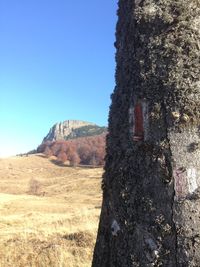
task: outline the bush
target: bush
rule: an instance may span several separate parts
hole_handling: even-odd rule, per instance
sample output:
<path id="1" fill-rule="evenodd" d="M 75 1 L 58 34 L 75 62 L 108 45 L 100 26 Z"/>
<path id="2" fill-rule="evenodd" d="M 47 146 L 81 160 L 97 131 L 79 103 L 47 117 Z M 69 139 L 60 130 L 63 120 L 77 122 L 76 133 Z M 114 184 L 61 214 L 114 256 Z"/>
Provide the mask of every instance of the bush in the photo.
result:
<path id="1" fill-rule="evenodd" d="M 41 183 L 37 180 L 33 178 L 29 181 L 29 188 L 28 193 L 32 195 L 40 195 L 41 189 Z"/>

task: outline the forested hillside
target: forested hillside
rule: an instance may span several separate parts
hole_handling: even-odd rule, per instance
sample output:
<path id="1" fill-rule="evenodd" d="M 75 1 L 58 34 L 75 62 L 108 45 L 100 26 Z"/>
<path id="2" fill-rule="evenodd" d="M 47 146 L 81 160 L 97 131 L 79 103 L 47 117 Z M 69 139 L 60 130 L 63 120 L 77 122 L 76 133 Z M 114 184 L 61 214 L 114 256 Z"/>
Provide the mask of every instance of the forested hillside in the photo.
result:
<path id="1" fill-rule="evenodd" d="M 104 164 L 105 150 L 105 140 L 106 134 L 104 133 L 99 135 L 87 137 L 83 137 L 64 141 L 63 140 L 59 141 L 48 141 L 40 145 L 37 149 L 37 153 L 44 153 L 47 157 L 55 156 L 58 163 L 63 163 L 75 166 L 79 164 L 86 165 L 90 165 L 101 166 Z"/>

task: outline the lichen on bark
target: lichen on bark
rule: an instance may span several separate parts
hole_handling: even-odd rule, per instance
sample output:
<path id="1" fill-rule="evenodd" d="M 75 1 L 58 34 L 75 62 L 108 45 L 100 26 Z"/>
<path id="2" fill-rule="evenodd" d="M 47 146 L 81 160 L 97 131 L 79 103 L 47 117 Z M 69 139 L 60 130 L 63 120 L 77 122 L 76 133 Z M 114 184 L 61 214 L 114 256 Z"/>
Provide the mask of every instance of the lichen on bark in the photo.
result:
<path id="1" fill-rule="evenodd" d="M 107 151 L 105 169 L 102 183 L 103 193 L 103 203 L 93 262 L 93 267 L 161 266 L 168 267 L 200 266 L 198 239 L 199 220 L 200 152 L 198 144 L 200 143 L 200 109 L 199 105 L 200 93 L 200 2 L 196 0 L 143 0 L 139 1 L 129 0 L 119 0 L 118 19 L 116 34 L 116 87 L 113 94 L 109 117 L 109 133 L 107 137 Z M 136 118 L 130 121 L 130 116 L 134 116 L 134 107 L 139 103 L 146 108 L 147 115 L 144 116 L 144 139 L 134 138 L 134 125 Z M 119 227 L 116 235 L 112 235 L 112 226 L 114 220 Z M 186 189 L 182 188 L 183 183 L 187 184 Z"/>

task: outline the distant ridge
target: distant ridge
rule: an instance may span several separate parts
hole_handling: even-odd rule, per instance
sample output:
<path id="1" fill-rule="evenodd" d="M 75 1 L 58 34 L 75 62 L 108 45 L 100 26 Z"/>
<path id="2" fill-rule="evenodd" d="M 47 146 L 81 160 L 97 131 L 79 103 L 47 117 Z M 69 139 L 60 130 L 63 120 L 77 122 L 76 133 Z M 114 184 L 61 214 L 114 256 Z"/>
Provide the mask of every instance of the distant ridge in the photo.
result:
<path id="1" fill-rule="evenodd" d="M 107 127 L 101 127 L 93 123 L 77 120 L 66 120 L 66 121 L 58 123 L 57 123 L 50 129 L 48 134 L 47 135 L 43 140 L 43 144 L 44 143 L 48 141 L 52 141 L 67 140 L 82 137 L 97 135 L 104 133 L 107 131 Z"/>

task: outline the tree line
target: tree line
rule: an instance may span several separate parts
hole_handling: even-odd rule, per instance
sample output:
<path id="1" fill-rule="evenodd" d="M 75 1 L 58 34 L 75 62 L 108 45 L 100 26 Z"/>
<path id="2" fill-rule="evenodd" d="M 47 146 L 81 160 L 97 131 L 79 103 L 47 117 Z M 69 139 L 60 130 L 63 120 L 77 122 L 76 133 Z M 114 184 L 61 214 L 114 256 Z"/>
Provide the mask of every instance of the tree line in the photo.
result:
<path id="1" fill-rule="evenodd" d="M 100 166 L 104 165 L 105 149 L 105 141 L 106 133 L 100 135 L 87 137 L 83 137 L 71 140 L 63 141 L 64 140 L 58 141 L 48 141 L 42 144 L 37 148 L 37 152 L 45 154 L 48 157 L 55 156 L 58 162 L 63 163 L 68 163 L 69 165 L 76 166 L 80 164 L 83 165 L 87 165 Z"/>

